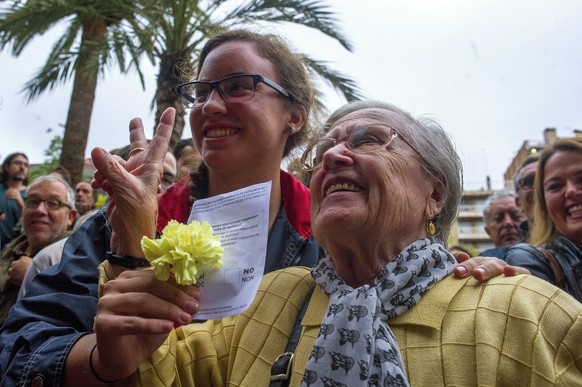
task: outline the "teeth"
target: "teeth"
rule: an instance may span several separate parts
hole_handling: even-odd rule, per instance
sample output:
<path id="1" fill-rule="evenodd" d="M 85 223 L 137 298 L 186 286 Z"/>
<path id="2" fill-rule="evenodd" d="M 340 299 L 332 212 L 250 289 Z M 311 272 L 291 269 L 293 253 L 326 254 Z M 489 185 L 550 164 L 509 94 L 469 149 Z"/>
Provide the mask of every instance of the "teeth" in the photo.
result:
<path id="1" fill-rule="evenodd" d="M 343 183 L 339 183 L 341 184 L 337 184 L 330 186 L 326 192 L 326 196 L 334 192 L 341 191 L 346 191 L 359 192 L 363 190 L 359 187 L 353 184 Z"/>
<path id="2" fill-rule="evenodd" d="M 568 210 L 569 214 L 572 214 L 577 212 L 582 211 L 582 205 L 575 205 L 577 206 L 570 207 Z"/>
<path id="3" fill-rule="evenodd" d="M 212 129 L 207 132 L 206 137 L 212 138 L 216 138 L 229 136 L 235 133 L 235 130 L 231 129 Z"/>

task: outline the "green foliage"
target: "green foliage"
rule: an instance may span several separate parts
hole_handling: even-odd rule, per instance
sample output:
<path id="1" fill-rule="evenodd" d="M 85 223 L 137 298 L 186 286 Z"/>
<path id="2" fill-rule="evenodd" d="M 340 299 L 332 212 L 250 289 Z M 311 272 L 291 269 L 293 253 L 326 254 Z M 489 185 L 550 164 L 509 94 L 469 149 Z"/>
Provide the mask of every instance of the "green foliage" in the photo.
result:
<path id="1" fill-rule="evenodd" d="M 35 178 L 40 176 L 47 175 L 48 173 L 59 165 L 62 148 L 62 143 L 63 139 L 61 135 L 54 135 L 50 141 L 48 148 L 44 150 L 44 154 L 47 158 L 45 160 L 43 164 L 37 165 L 31 168 L 29 172 L 29 179 L 31 182 Z M 53 131 L 50 127 L 46 131 L 46 133 L 50 133 Z"/>
<path id="2" fill-rule="evenodd" d="M 63 140 L 62 136 L 56 134 L 50 141 L 49 145 L 47 149 L 45 149 L 44 154 L 47 158 L 45 161 L 46 164 L 50 164 L 52 167 L 56 167 L 59 162 L 62 150 Z M 47 129 L 47 133 L 53 132 L 51 128 Z"/>

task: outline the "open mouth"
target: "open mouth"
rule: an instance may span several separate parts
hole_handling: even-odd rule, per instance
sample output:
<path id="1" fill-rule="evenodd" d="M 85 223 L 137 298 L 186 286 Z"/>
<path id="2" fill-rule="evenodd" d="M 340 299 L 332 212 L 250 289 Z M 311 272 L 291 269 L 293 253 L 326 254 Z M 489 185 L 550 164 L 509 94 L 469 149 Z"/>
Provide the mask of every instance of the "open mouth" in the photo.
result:
<path id="1" fill-rule="evenodd" d="M 575 205 L 571 207 L 570 206 L 567 210 L 567 213 L 571 216 L 576 215 L 582 213 L 582 205 Z"/>
<path id="2" fill-rule="evenodd" d="M 230 128 L 225 128 L 223 129 L 210 129 L 206 132 L 205 137 L 208 138 L 216 138 L 227 137 L 233 135 L 238 132 L 238 130 Z"/>
<path id="3" fill-rule="evenodd" d="M 363 191 L 363 188 L 359 186 L 352 183 L 338 183 L 332 185 L 326 190 L 326 194 L 325 195 L 327 196 L 335 192 L 359 192 Z"/>

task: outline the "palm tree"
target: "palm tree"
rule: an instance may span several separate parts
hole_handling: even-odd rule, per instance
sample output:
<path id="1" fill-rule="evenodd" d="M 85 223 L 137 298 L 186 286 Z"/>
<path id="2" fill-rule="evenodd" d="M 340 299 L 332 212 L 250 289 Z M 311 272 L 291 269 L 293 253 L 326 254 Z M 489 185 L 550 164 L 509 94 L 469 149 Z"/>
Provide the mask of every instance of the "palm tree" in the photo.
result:
<path id="1" fill-rule="evenodd" d="M 252 22 L 278 23 L 285 22 L 313 28 L 338 41 L 345 48 L 351 51 L 351 46 L 341 33 L 329 8 L 316 0 L 251 0 L 230 10 L 226 8 L 234 2 L 226 0 L 211 0 L 202 2 L 205 8 L 200 8 L 198 0 L 117 0 L 95 1 L 90 0 L 26 1 L 12 0 L 11 5 L 0 10 L 0 50 L 12 43 L 12 54 L 18 56 L 30 41 L 58 23 L 66 23 L 65 33 L 55 44 L 44 66 L 25 86 L 29 102 L 45 91 L 73 78 L 73 89 L 66 123 L 60 164 L 69 169 L 74 184 L 81 179 L 84 158 L 98 77 L 115 61 L 123 74 L 133 68 L 138 72 L 143 87 L 143 76 L 139 67 L 139 59 L 144 54 L 151 60 L 158 58 L 160 67 L 155 98 L 157 123 L 162 112 L 172 105 L 179 111 L 170 145 L 175 145 L 182 135 L 184 124 L 184 110 L 173 90 L 174 86 L 180 82 L 180 66 L 191 68 L 195 65 L 195 57 L 209 35 L 217 30 Z M 313 73 L 321 76 L 350 100 L 360 98 L 359 92 L 353 81 L 327 67 L 325 63 L 304 57 Z"/>
<path id="2" fill-rule="evenodd" d="M 150 28 L 144 27 L 141 32 L 145 41 L 154 37 L 153 54 L 159 61 L 159 69 L 155 99 L 156 111 L 155 119 L 158 123 L 161 113 L 170 106 L 177 109 L 176 121 L 170 143 L 171 148 L 182 138 L 185 111 L 173 89 L 180 81 L 183 68 L 192 69 L 195 65 L 195 59 L 209 35 L 219 30 L 252 23 L 287 23 L 305 26 L 319 31 L 337 41 L 346 49 L 351 51 L 352 47 L 342 34 L 331 11 L 319 1 L 311 0 L 252 0 L 236 7 L 232 7 L 233 1 L 219 0 L 204 2 L 189 0 L 170 0 L 162 2 L 157 8 L 147 9 Z M 352 80 L 332 70 L 324 63 L 305 56 L 304 58 L 313 75 L 320 76 L 332 86 L 341 92 L 348 101 L 361 98 L 360 93 Z M 204 3 L 204 8 L 199 7 Z"/>
<path id="3" fill-rule="evenodd" d="M 137 22 L 136 18 L 143 6 L 142 2 L 131 0 L 111 0 L 103 1 L 81 0 L 41 1 L 32 0 L 25 2 L 16 0 L 0 11 L 0 49 L 4 49 L 7 45 L 12 44 L 12 54 L 17 57 L 31 40 L 59 23 L 65 24 L 65 31 L 54 45 L 45 64 L 32 80 L 27 83 L 24 90 L 29 103 L 42 93 L 73 78 L 73 88 L 65 128 L 60 164 L 69 169 L 74 185 L 81 179 L 84 158 L 98 77 L 113 62 L 117 62 L 120 71 L 124 73 L 135 67 L 144 86 L 143 77 L 139 69 L 139 58 L 141 54 L 151 52 L 132 35 Z"/>

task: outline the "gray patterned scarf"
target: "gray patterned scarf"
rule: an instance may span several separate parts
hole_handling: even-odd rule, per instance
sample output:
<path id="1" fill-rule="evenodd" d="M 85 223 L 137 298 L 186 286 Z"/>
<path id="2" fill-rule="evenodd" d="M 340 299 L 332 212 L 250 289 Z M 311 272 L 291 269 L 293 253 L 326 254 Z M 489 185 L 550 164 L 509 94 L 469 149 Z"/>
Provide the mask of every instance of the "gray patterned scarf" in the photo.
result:
<path id="1" fill-rule="evenodd" d="M 316 282 L 330 298 L 328 307 L 305 370 L 301 385 L 348 386 L 370 385 L 387 386 L 409 386 L 397 341 L 385 321 L 395 317 L 415 306 L 422 296 L 438 281 L 451 273 L 456 261 L 442 246 L 427 239 L 421 239 L 408 246 L 393 260 L 382 269 L 376 278 L 376 286 L 364 285 L 356 289 L 349 286 L 336 273 L 334 264 L 329 256 L 322 260 L 312 273 Z"/>

